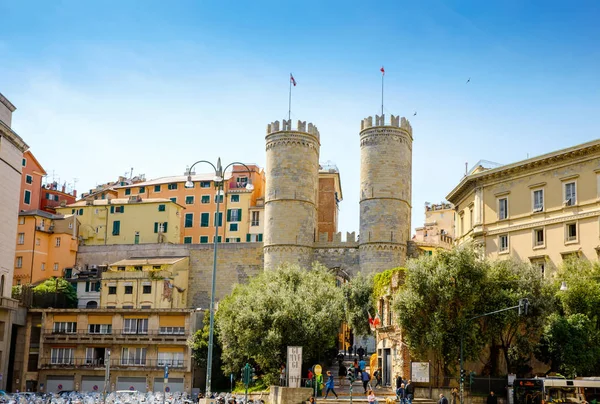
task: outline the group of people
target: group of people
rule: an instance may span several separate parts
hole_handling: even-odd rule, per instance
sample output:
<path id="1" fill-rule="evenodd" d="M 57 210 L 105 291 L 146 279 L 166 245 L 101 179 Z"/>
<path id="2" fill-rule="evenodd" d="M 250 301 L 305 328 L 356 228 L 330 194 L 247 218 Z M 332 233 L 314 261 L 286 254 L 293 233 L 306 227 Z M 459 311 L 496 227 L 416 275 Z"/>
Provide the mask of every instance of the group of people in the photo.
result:
<path id="1" fill-rule="evenodd" d="M 411 380 L 407 380 L 405 384 L 404 378 L 397 373 L 395 382 L 396 392 L 396 399 L 402 404 L 412 404 L 414 397 L 414 386 Z"/>

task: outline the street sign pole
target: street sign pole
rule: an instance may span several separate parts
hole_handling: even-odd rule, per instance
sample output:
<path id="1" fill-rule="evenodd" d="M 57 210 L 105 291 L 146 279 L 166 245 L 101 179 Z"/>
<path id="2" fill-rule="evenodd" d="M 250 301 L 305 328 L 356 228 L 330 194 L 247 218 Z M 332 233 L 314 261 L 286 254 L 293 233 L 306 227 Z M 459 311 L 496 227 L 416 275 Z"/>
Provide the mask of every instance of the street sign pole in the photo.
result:
<path id="1" fill-rule="evenodd" d="M 169 372 L 168 364 L 166 364 L 164 370 L 164 374 L 163 393 L 163 404 L 165 403 L 166 395 L 166 391 L 168 382 Z"/>

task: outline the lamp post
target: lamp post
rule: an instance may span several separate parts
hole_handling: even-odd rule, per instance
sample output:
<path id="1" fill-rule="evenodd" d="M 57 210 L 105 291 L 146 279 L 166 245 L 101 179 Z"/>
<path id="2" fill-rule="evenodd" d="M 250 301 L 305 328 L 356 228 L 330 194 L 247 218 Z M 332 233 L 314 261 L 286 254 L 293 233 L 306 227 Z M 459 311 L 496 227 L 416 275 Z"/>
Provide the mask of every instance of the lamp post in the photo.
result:
<path id="1" fill-rule="evenodd" d="M 223 169 L 221 163 L 221 159 L 218 158 L 216 166 L 210 162 L 205 160 L 200 160 L 196 162 L 189 168 L 187 180 L 185 184 L 185 188 L 194 188 L 191 172 L 195 165 L 199 163 L 207 163 L 213 167 L 215 174 L 214 181 L 217 192 L 216 203 L 215 234 L 213 244 L 213 263 L 211 289 L 210 316 L 209 335 L 206 376 L 206 382 L 205 397 L 210 399 L 211 387 L 212 356 L 213 352 L 214 324 L 214 306 L 215 300 L 216 278 L 218 240 L 218 233 L 221 220 L 219 216 L 220 210 L 221 196 L 223 192 L 224 184 L 224 174 L 228 168 L 235 164 L 243 165 L 248 172 L 248 181 L 245 188 L 251 192 L 254 188 L 250 180 L 251 171 L 246 164 L 238 162 L 231 163 Z"/>

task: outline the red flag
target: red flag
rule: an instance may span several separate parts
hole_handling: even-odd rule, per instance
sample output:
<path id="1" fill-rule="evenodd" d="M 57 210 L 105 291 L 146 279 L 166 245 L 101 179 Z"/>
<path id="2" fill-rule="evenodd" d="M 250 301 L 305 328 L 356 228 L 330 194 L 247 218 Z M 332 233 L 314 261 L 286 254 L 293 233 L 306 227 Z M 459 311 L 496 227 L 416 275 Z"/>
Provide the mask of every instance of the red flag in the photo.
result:
<path id="1" fill-rule="evenodd" d="M 293 85 L 293 86 L 297 86 L 295 85 L 297 84 L 292 74 L 290 74 L 290 78 L 291 82 Z"/>
<path id="2" fill-rule="evenodd" d="M 370 329 L 373 330 L 375 329 L 374 325 L 374 321 L 370 313 L 368 313 L 369 319 L 368 318 Z"/>
<path id="3" fill-rule="evenodd" d="M 381 324 L 381 319 L 378 312 L 377 311 L 376 316 L 373 321 L 373 325 L 375 329 L 376 328 Z"/>
<path id="4" fill-rule="evenodd" d="M 385 74 L 385 71 L 383 65 L 380 69 L 380 70 L 382 73 L 383 76 Z"/>

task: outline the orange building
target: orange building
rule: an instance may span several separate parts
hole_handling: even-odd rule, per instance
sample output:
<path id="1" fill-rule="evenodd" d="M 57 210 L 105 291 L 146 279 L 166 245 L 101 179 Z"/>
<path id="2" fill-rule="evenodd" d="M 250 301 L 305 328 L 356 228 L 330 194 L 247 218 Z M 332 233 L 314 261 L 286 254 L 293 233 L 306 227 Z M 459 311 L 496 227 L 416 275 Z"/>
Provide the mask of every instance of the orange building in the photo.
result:
<path id="1" fill-rule="evenodd" d="M 215 187 L 214 174 L 199 174 L 191 173 L 194 188 L 185 188 L 187 175 L 164 177 L 152 180 L 121 186 L 114 187 L 118 198 L 127 198 L 138 195 L 144 198 L 166 198 L 185 207 L 181 217 L 182 243 L 212 243 L 215 235 L 217 191 Z M 248 240 L 249 228 L 253 220 L 249 209 L 257 204 L 257 199 L 264 197 L 264 171 L 256 165 L 249 165 L 250 173 L 243 165 L 233 165 L 231 172 L 225 173 L 224 194 L 220 196 L 219 231 L 219 241 L 224 242 L 242 242 Z M 252 183 L 254 188 L 251 192 L 245 188 L 248 183 Z"/>
<path id="2" fill-rule="evenodd" d="M 40 209 L 41 195 L 42 177 L 47 174 L 41 165 L 29 150 L 23 153 L 22 165 L 21 192 L 19 207 L 19 211 L 37 210 Z"/>
<path id="3" fill-rule="evenodd" d="M 34 283 L 47 279 L 53 276 L 62 276 L 65 268 L 71 268 L 75 265 L 78 246 L 77 238 L 78 222 L 75 216 L 68 216 L 56 215 L 40 210 L 20 212 L 18 221 L 14 272 L 13 277 L 14 285 Z"/>

